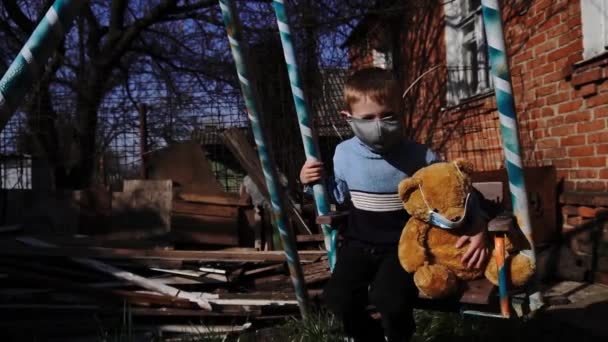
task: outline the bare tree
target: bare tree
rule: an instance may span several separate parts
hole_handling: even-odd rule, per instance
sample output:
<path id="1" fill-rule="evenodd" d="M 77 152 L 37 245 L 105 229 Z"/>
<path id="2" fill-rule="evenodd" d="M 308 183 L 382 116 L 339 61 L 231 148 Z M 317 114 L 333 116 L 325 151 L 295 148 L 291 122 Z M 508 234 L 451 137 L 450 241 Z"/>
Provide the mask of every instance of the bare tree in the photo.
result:
<path id="1" fill-rule="evenodd" d="M 79 14 L 73 29 L 68 33 L 62 45 L 49 61 L 41 78 L 20 110 L 26 114 L 28 131 L 28 152 L 47 159 L 54 167 L 56 187 L 84 188 L 91 184 L 97 161 L 111 141 L 127 128 L 137 128 L 137 122 L 132 115 L 139 104 L 149 97 L 161 98 L 167 103 L 146 103 L 151 107 L 149 122 L 154 136 L 169 142 L 199 124 L 190 117 L 175 115 L 185 105 L 205 107 L 206 103 L 200 102 L 201 94 L 226 93 L 226 88 L 238 94 L 235 70 L 216 0 L 89 0 Z M 317 66 L 346 67 L 346 53 L 341 45 L 357 20 L 370 8 L 369 1 L 357 0 L 344 1 L 330 0 L 321 1 L 299 0 L 288 3 L 306 87 L 314 90 Z M 0 0 L 0 73 L 6 70 L 53 0 Z M 237 1 L 248 42 L 252 45 L 264 41 L 269 33 L 278 35 L 270 0 Z M 109 119 L 100 120 L 101 109 L 114 114 Z"/>
<path id="2" fill-rule="evenodd" d="M 139 91 L 137 85 L 152 82 L 162 82 L 172 96 L 180 96 L 182 90 L 176 81 L 188 76 L 199 79 L 203 76 L 214 79 L 222 79 L 233 74 L 225 72 L 229 66 L 224 49 L 216 40 L 221 34 L 221 25 L 215 8 L 217 0 L 200 0 L 196 1 L 178 0 L 147 1 L 141 0 L 116 0 L 108 1 L 94 0 L 88 2 L 80 14 L 74 29 L 68 33 L 62 46 L 52 57 L 43 75 L 23 109 L 28 115 L 32 149 L 42 155 L 47 156 L 55 167 L 57 186 L 84 187 L 89 185 L 94 171 L 97 147 L 98 110 L 106 95 L 123 86 L 136 100 Z M 2 0 L 0 10 L 0 51 L 0 68 L 5 70 L 52 1 L 18 0 Z M 60 150 L 61 130 L 65 125 L 70 127 L 70 135 L 78 147 L 78 152 L 69 157 L 72 161 L 68 162 Z M 72 100 L 58 104 L 55 98 L 65 98 L 67 93 Z"/>

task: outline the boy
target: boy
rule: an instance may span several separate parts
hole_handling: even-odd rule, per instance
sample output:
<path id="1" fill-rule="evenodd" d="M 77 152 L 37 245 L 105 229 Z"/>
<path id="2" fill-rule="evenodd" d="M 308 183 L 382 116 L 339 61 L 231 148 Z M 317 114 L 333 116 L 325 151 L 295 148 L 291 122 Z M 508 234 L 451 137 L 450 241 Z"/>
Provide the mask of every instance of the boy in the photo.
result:
<path id="1" fill-rule="evenodd" d="M 334 179 L 329 190 L 338 204 L 347 204 L 350 208 L 348 229 L 342 233 L 336 266 L 323 294 L 327 306 L 343 323 L 345 332 L 357 342 L 372 342 L 381 341 L 398 342 L 408 341 L 415 330 L 412 308 L 412 300 L 417 294 L 412 275 L 407 273 L 401 266 L 397 255 L 397 247 L 401 232 L 408 218 L 397 192 L 399 182 L 422 167 L 439 160 L 428 147 L 403 139 L 403 118 L 399 111 L 401 98 L 397 82 L 388 71 L 377 68 L 359 70 L 347 80 L 344 90 L 346 110 L 339 114 L 347 120 L 356 136 L 341 143 L 336 148 L 334 156 Z M 459 246 L 470 243 L 462 261 L 470 267 L 480 268 L 488 254 L 484 229 L 480 229 L 483 223 L 476 219 L 477 233 L 471 236 L 465 236 L 458 241 Z M 300 179 L 303 184 L 310 184 L 320 180 L 322 173 L 322 164 L 318 162 L 306 162 L 301 170 Z M 381 315 L 381 321 L 372 319 L 365 310 L 368 303 L 373 304 Z"/>

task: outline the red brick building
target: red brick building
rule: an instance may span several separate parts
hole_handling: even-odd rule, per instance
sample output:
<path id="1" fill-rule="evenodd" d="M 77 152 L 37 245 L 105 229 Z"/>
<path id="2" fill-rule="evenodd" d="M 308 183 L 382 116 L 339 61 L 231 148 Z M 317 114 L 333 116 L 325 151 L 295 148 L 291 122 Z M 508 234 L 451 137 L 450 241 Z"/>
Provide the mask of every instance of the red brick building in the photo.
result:
<path id="1" fill-rule="evenodd" d="M 555 165 L 560 183 L 561 202 L 565 205 L 565 228 L 584 221 L 589 214 L 579 215 L 578 205 L 593 208 L 608 206 L 608 51 L 608 0 L 518 0 L 503 2 L 503 18 L 516 102 L 525 166 Z M 410 90 L 404 100 L 409 134 L 418 141 L 428 143 L 447 158 L 463 157 L 473 161 L 478 170 L 494 170 L 504 167 L 500 129 L 492 83 L 488 67 L 486 42 L 481 13 L 481 0 L 403 0 L 386 2 L 360 22 L 347 42 L 353 69 L 374 65 L 391 68 L 403 82 L 404 89 L 411 85 L 418 77 L 428 71 Z"/>

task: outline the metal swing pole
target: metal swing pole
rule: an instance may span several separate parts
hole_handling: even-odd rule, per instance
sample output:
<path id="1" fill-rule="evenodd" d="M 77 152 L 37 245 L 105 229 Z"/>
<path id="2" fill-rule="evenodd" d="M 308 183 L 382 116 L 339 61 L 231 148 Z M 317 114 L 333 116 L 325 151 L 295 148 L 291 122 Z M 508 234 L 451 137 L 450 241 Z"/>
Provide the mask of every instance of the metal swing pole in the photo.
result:
<path id="1" fill-rule="evenodd" d="M 510 72 L 502 22 L 501 10 L 498 0 L 482 0 L 482 14 L 488 45 L 488 52 L 495 89 L 497 106 L 499 114 L 507 172 L 513 209 L 519 227 L 529 242 L 531 250 L 526 255 L 530 257 L 532 264 L 536 266 L 536 261 L 528 202 L 523 169 L 516 112 Z M 506 291 L 506 271 L 503 264 L 499 269 L 499 283 L 500 293 L 501 307 L 508 307 L 508 295 Z M 529 296 L 530 302 L 530 309 L 534 311 L 542 306 L 542 296 L 538 288 L 538 281 L 536 277 L 532 285 L 535 291 Z"/>
<path id="2" fill-rule="evenodd" d="M 237 72 L 251 125 L 265 179 L 270 197 L 276 226 L 282 241 L 292 281 L 302 317 L 306 319 L 310 308 L 310 304 L 297 249 L 295 243 L 295 236 L 287 224 L 283 194 L 277 181 L 278 179 L 273 159 L 267 148 L 265 137 L 260 122 L 261 118 L 258 111 L 257 95 L 254 90 L 249 77 L 248 67 L 242 47 L 241 31 L 236 9 L 233 0 L 220 0 L 219 2 Z"/>
<path id="3" fill-rule="evenodd" d="M 297 113 L 301 136 L 307 160 L 312 161 L 320 161 L 320 154 L 317 142 L 313 133 L 312 118 L 309 113 L 308 106 L 304 93 L 296 58 L 296 54 L 293 42 L 286 10 L 283 0 L 274 0 L 273 5 L 276 17 L 288 72 L 295 108 Z M 329 198 L 323 182 L 318 182 L 312 186 L 318 216 L 329 214 L 330 210 Z M 321 225 L 324 237 L 325 246 L 327 251 L 330 268 L 333 271 L 336 260 L 335 248 L 337 235 L 337 231 L 329 225 Z"/>
<path id="4" fill-rule="evenodd" d="M 80 8 L 87 1 L 81 0 L 56 0 L 46 13 L 29 38 L 0 81 L 0 130 L 1 132 L 25 97 L 27 93 L 42 72 L 50 55 L 57 47 L 69 30 L 76 14 Z"/>

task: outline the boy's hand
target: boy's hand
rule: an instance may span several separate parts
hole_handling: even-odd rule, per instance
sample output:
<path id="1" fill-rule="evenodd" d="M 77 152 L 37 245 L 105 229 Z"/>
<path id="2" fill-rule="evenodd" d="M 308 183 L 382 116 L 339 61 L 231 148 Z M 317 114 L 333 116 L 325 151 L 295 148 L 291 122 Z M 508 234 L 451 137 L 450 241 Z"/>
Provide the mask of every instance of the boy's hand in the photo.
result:
<path id="1" fill-rule="evenodd" d="M 300 175 L 300 180 L 302 184 L 308 184 L 313 183 L 321 179 L 323 170 L 323 163 L 318 161 L 306 161 L 301 170 Z"/>
<path id="2" fill-rule="evenodd" d="M 470 243 L 467 250 L 460 261 L 467 266 L 468 269 L 473 268 L 480 269 L 490 254 L 487 239 L 487 225 L 484 220 L 477 219 L 475 223 L 474 235 L 464 235 L 460 237 L 455 246 L 456 248 L 460 248 L 468 242 Z"/>

